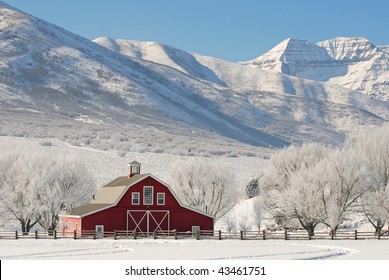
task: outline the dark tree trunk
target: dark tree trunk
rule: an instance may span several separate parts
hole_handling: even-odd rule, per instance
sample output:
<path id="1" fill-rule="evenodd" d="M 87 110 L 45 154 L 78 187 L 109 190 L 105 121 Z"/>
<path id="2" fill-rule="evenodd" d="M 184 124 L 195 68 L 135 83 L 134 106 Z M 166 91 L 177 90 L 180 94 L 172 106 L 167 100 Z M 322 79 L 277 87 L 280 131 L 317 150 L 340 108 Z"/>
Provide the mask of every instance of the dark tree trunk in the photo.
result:
<path id="1" fill-rule="evenodd" d="M 313 222 L 306 222 L 299 218 L 298 219 L 301 225 L 307 232 L 309 236 L 314 236 L 314 230 L 316 226 L 319 223 Z"/>
<path id="2" fill-rule="evenodd" d="M 307 223 L 305 228 L 308 233 L 310 236 L 314 236 L 314 230 L 316 226 L 316 223 Z"/>
<path id="3" fill-rule="evenodd" d="M 33 222 L 32 222 L 30 218 L 26 219 L 22 219 L 20 220 L 22 232 L 23 235 L 28 235 L 32 227 L 39 222 L 38 220 Z"/>
<path id="4" fill-rule="evenodd" d="M 382 220 L 377 220 L 377 224 L 371 224 L 374 226 L 375 230 L 375 235 L 377 235 L 381 234 L 382 230 L 382 229 L 384 226 L 385 222 L 380 221 Z"/>
<path id="5" fill-rule="evenodd" d="M 377 235 L 381 234 L 382 230 L 383 226 L 384 227 L 386 220 L 377 219 L 376 223 L 375 224 L 374 219 L 373 221 L 367 213 L 366 216 L 371 224 L 375 229 L 375 235 Z"/>

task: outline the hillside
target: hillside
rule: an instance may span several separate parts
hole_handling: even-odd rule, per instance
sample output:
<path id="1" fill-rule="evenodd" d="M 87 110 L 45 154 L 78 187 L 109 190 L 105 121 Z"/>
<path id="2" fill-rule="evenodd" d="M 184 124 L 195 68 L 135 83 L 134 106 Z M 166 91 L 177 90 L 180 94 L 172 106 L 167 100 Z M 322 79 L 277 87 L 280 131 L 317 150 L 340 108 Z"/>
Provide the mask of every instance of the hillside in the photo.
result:
<path id="1" fill-rule="evenodd" d="M 121 54 L 134 58 L 140 58 L 171 67 L 222 90 L 232 93 L 234 98 L 245 104 L 245 109 L 241 115 L 241 119 L 250 117 L 250 126 L 262 127 L 265 121 L 265 129 L 275 135 L 286 138 L 292 142 L 319 141 L 330 143 L 340 143 L 343 133 L 351 130 L 361 124 L 376 124 L 388 119 L 388 104 L 365 96 L 359 92 L 349 90 L 332 83 L 317 82 L 243 65 L 184 51 L 154 42 L 145 42 L 118 40 L 102 37 L 93 41 Z M 323 48 L 320 55 L 316 56 L 323 60 L 327 59 L 332 60 Z M 284 41 L 295 45 L 295 40 Z M 322 48 L 311 46 L 313 50 Z M 296 130 L 297 125 L 300 129 Z"/>
<path id="2" fill-rule="evenodd" d="M 342 142 L 345 134 L 361 124 L 379 124 L 389 119 L 388 103 L 373 99 L 362 94 L 333 84 L 308 80 L 190 53 L 157 43 L 139 42 L 101 38 L 93 42 L 0 2 L 0 118 L 3 123 L 0 134 L 27 137 L 55 137 L 72 144 L 106 150 L 119 150 L 123 156 L 130 151 L 212 156 L 217 155 L 231 156 L 264 154 L 270 148 L 282 147 L 291 143 L 318 141 L 337 145 Z"/>

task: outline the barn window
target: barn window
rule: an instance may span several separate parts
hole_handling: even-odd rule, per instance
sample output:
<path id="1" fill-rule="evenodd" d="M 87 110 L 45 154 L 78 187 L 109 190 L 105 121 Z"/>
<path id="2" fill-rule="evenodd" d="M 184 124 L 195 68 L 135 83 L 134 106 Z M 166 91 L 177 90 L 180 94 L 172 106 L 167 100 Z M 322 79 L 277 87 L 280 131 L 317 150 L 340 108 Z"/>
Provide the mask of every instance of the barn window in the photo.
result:
<path id="1" fill-rule="evenodd" d="M 151 186 L 146 186 L 144 187 L 143 200 L 143 204 L 146 205 L 152 205 L 153 203 L 153 187 Z"/>
<path id="2" fill-rule="evenodd" d="M 133 192 L 132 195 L 132 205 L 139 205 L 140 203 L 140 193 L 138 192 Z"/>
<path id="3" fill-rule="evenodd" d="M 165 193 L 157 193 L 157 205 L 165 205 Z"/>

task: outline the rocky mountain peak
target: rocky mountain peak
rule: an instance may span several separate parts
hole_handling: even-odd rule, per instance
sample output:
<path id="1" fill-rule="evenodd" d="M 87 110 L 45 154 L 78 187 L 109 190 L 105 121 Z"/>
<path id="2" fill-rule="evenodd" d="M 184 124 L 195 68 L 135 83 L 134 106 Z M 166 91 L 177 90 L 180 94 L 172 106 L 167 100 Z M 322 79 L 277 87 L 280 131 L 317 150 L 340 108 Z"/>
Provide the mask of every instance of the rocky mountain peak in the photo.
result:
<path id="1" fill-rule="evenodd" d="M 368 60 L 377 55 L 377 47 L 365 38 L 361 37 L 354 37 L 350 38 L 346 37 L 338 37 L 331 39 L 317 43 L 321 47 L 325 48 L 330 56 L 339 61 L 350 62 L 355 62 L 364 61 Z"/>

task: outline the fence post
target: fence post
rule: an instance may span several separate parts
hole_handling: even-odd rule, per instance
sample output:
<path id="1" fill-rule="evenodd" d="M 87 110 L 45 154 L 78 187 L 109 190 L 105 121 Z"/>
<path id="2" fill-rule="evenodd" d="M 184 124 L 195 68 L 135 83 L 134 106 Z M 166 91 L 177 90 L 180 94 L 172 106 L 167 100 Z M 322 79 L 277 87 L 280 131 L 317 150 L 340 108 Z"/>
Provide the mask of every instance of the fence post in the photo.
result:
<path id="1" fill-rule="evenodd" d="M 355 232 L 354 239 L 357 240 L 357 230 L 355 230 Z"/>
<path id="2" fill-rule="evenodd" d="M 221 230 L 219 230 L 218 233 L 218 240 L 219 240 L 223 239 L 221 237 Z"/>
<path id="3" fill-rule="evenodd" d="M 38 239 L 38 232 L 39 231 L 35 230 L 35 239 Z"/>
<path id="4" fill-rule="evenodd" d="M 380 240 L 381 232 L 380 228 L 378 231 L 378 240 Z"/>
<path id="5" fill-rule="evenodd" d="M 54 229 L 53 234 L 54 239 L 57 239 L 57 231 L 55 230 Z"/>
<path id="6" fill-rule="evenodd" d="M 287 233 L 287 229 L 285 229 L 284 234 L 284 239 L 287 240 L 288 240 L 287 237 L 288 239 Z"/>
<path id="7" fill-rule="evenodd" d="M 15 239 L 18 239 L 18 231 L 15 231 Z"/>
<path id="8" fill-rule="evenodd" d="M 196 240 L 199 240 L 200 238 L 200 230 L 197 230 L 196 233 Z"/>
<path id="9" fill-rule="evenodd" d="M 175 228 L 173 231 L 174 235 L 174 239 L 177 240 L 177 231 Z"/>
<path id="10" fill-rule="evenodd" d="M 309 230 L 308 232 L 308 240 L 311 240 L 312 238 L 311 232 Z"/>
<path id="11" fill-rule="evenodd" d="M 114 240 L 118 239 L 117 238 L 117 232 L 115 228 L 114 233 Z"/>
<path id="12" fill-rule="evenodd" d="M 74 239 L 77 239 L 77 230 L 74 230 Z"/>
<path id="13" fill-rule="evenodd" d="M 330 233 L 331 239 L 332 240 L 334 240 L 334 232 L 335 231 L 331 230 L 331 235 Z"/>
<path id="14" fill-rule="evenodd" d="M 153 233 L 153 238 L 156 239 L 157 239 L 157 230 L 155 229 Z"/>
<path id="15" fill-rule="evenodd" d="M 137 233 L 138 232 L 134 231 L 134 239 L 137 239 Z"/>
<path id="16" fill-rule="evenodd" d="M 97 238 L 97 234 L 95 229 L 93 232 L 93 239 L 95 240 Z"/>
<path id="17" fill-rule="evenodd" d="M 262 239 L 265 240 L 266 240 L 266 233 L 264 229 L 262 232 Z"/>
<path id="18" fill-rule="evenodd" d="M 240 234 L 240 240 L 243 240 L 243 231 L 241 229 Z"/>

